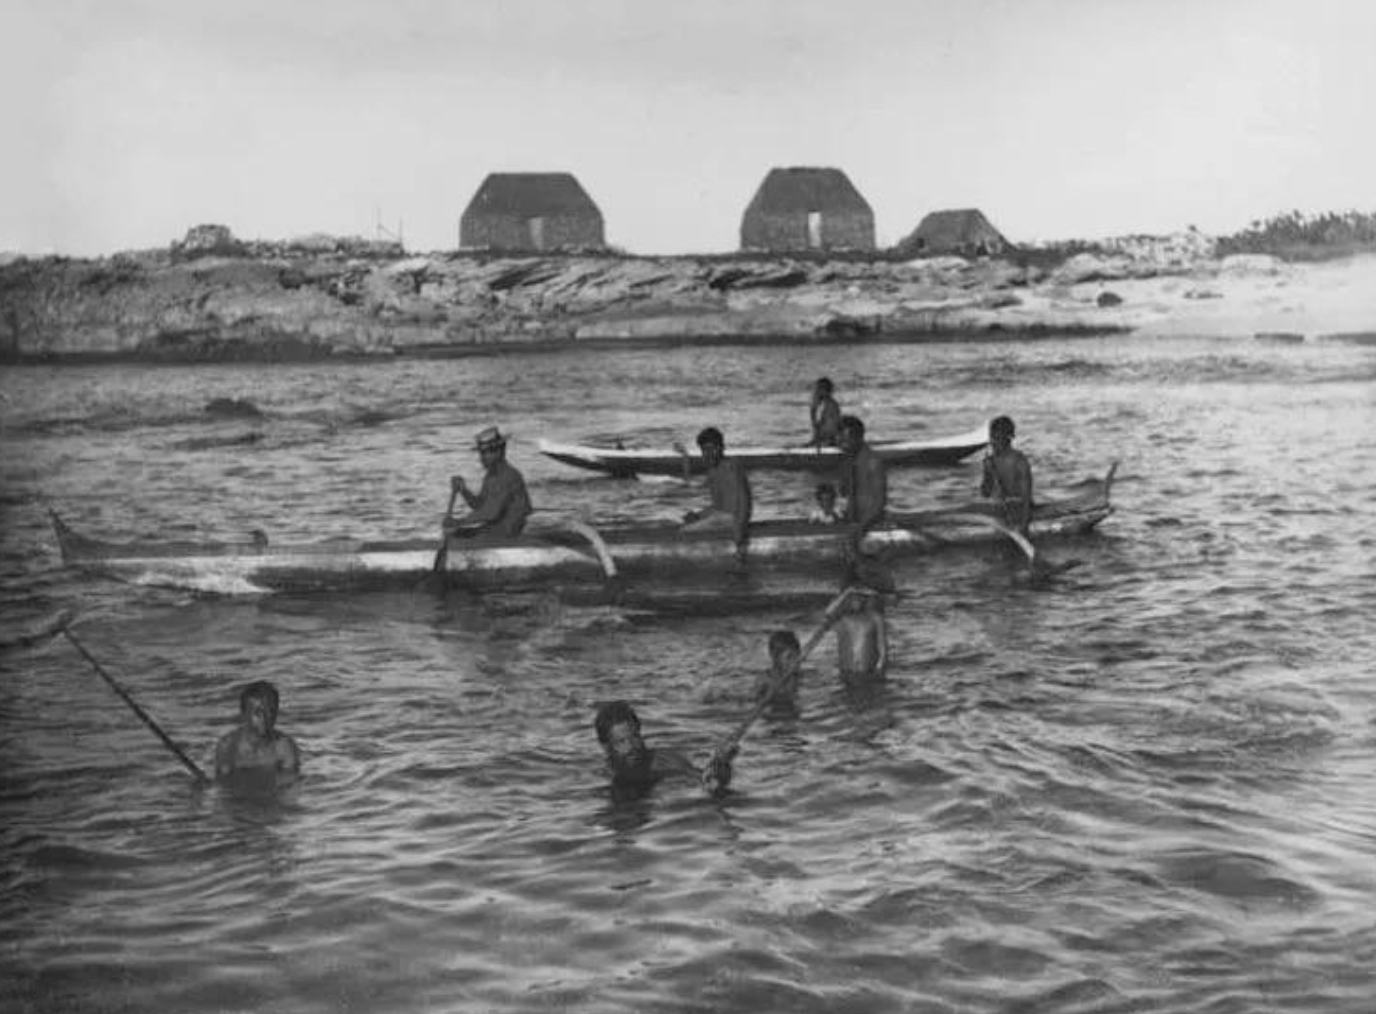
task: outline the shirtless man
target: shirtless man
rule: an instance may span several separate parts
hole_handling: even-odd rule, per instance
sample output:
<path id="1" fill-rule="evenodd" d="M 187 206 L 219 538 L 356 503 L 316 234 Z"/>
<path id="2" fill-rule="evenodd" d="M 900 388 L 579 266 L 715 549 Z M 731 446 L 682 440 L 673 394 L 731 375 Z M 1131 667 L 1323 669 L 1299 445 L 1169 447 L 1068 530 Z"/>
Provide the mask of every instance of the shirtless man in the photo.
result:
<path id="1" fill-rule="evenodd" d="M 475 494 L 470 490 L 462 476 L 451 476 L 451 492 L 462 496 L 469 508 L 469 512 L 457 518 L 445 517 L 444 526 L 446 533 L 463 536 L 486 534 L 510 537 L 520 535 L 532 510 L 530 499 L 522 475 L 505 458 L 506 440 L 497 427 L 488 427 L 478 434 L 474 444 L 485 471 L 479 492 Z"/>
<path id="2" fill-rule="evenodd" d="M 669 778 L 696 777 L 709 793 L 715 794 L 726 789 L 732 777 L 731 761 L 735 753 L 734 748 L 725 755 L 715 752 L 700 771 L 682 752 L 666 749 L 653 749 L 647 746 L 642 738 L 639 718 L 630 704 L 624 701 L 614 701 L 600 707 L 594 719 L 594 727 L 599 741 L 603 747 L 614 788 L 636 792 L 647 791 L 660 781 Z"/>
<path id="3" fill-rule="evenodd" d="M 267 681 L 255 681 L 241 689 L 239 726 L 223 736 L 217 743 L 215 760 L 216 776 L 220 778 L 247 771 L 289 776 L 295 776 L 300 770 L 300 752 L 292 737 L 275 729 L 280 696 L 273 684 Z"/>
<path id="4" fill-rule="evenodd" d="M 707 427 L 698 434 L 697 441 L 707 467 L 706 482 L 709 495 L 709 506 L 705 510 L 688 512 L 684 519 L 683 531 L 730 531 L 736 544 L 738 557 L 744 558 L 752 509 L 752 496 L 745 469 L 739 462 L 724 456 L 724 439 L 720 431 L 714 427 Z"/>
<path id="5" fill-rule="evenodd" d="M 863 586 L 852 589 L 845 610 L 835 624 L 840 675 L 845 679 L 881 679 L 885 676 L 887 664 L 887 637 L 882 598 L 879 592 Z"/>
<path id="6" fill-rule="evenodd" d="M 828 377 L 822 377 L 817 380 L 813 391 L 810 409 L 810 415 L 812 430 L 811 446 L 824 447 L 837 445 L 839 437 L 841 420 L 841 410 L 833 395 L 833 383 Z"/>
<path id="7" fill-rule="evenodd" d="M 1033 505 L 1033 480 L 1029 462 L 1024 454 L 1011 446 L 1015 431 L 1014 423 L 1008 416 L 1001 416 L 991 421 L 989 428 L 990 446 L 983 463 L 983 473 L 980 492 L 983 497 L 994 497 L 1006 523 L 1024 535 L 1028 535 Z"/>
<path id="8" fill-rule="evenodd" d="M 887 478 L 885 464 L 865 441 L 865 425 L 857 416 L 845 415 L 840 420 L 840 446 L 842 454 L 841 493 L 848 498 L 843 520 L 858 526 L 857 539 L 884 520 L 887 497 Z"/>

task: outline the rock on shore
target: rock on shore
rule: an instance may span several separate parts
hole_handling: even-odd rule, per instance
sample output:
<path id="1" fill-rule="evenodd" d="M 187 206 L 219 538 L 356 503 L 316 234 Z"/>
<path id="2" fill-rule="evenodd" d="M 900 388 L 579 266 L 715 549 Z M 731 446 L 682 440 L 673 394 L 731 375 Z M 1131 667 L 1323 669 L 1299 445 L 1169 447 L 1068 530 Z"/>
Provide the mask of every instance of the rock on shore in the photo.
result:
<path id="1" fill-rule="evenodd" d="M 1376 328 L 1376 257 L 1310 267 L 1289 265 L 1271 258 L 1187 256 L 1167 260 L 1135 250 L 1073 257 L 1052 269 L 950 256 L 905 262 L 854 259 L 806 260 L 764 256 L 630 257 L 602 254 L 518 257 L 469 253 L 409 255 L 395 245 L 317 237 L 284 244 L 242 244 L 223 232 L 194 232 L 167 251 L 122 254 L 94 260 L 18 258 L 0 266 L 0 357 L 107 357 L 191 360 L 305 358 L 358 355 L 453 354 L 520 343 L 683 342 L 702 340 L 862 341 L 1019 334 L 1195 331 L 1208 334 Z"/>

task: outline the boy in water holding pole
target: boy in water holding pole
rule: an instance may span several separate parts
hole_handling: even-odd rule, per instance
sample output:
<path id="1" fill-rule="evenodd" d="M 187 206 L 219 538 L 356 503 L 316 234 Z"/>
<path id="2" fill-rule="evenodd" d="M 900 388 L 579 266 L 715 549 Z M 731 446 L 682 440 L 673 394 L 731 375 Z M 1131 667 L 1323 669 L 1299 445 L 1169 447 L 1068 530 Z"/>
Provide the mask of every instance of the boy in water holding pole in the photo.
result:
<path id="1" fill-rule="evenodd" d="M 280 696 L 271 682 L 259 680 L 247 685 L 240 692 L 239 727 L 221 737 L 216 748 L 216 776 L 220 778 L 242 772 L 266 773 L 294 777 L 300 770 L 300 753 L 294 738 L 275 729 Z"/>

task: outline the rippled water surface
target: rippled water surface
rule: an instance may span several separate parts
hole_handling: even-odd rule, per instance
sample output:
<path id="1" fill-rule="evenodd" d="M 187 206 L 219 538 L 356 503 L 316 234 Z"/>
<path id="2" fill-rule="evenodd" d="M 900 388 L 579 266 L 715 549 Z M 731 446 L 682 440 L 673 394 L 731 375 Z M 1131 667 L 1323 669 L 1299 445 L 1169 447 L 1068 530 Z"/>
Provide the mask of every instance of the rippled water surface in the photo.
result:
<path id="1" fill-rule="evenodd" d="M 280 795 L 201 789 L 64 639 L 0 653 L 0 995 L 5 1011 L 1011 1011 L 1370 1012 L 1376 999 L 1376 444 L 1376 349 L 1337 343 L 1114 339 L 1004 344 L 608 351 L 357 365 L 8 368 L 0 376 L 3 621 L 9 631 L 62 606 L 78 611 L 77 638 L 203 766 L 233 719 L 238 685 L 268 677 L 283 690 L 281 725 L 303 745 L 306 778 Z M 538 457 L 536 436 L 682 440 L 713 422 L 736 442 L 795 441 L 805 430 L 810 381 L 827 373 L 877 437 L 959 434 L 1004 411 L 1014 416 L 1044 496 L 1076 488 L 1119 460 L 1115 513 L 1094 537 L 1043 549 L 1083 563 L 1049 586 L 1029 586 L 1005 551 L 958 551 L 902 564 L 890 613 L 893 670 L 880 687 L 844 688 L 827 641 L 809 659 L 798 713 L 767 717 L 745 739 L 731 795 L 717 801 L 674 783 L 631 802 L 610 797 L 590 719 L 597 702 L 624 696 L 639 707 L 650 742 L 701 754 L 742 717 L 772 628 L 815 629 L 835 576 L 774 588 L 685 589 L 635 609 L 550 593 L 475 598 L 410 590 L 349 596 L 216 598 L 100 581 L 62 569 L 43 508 L 53 506 L 84 532 L 107 538 L 238 538 L 260 528 L 278 542 L 433 534 L 454 471 L 477 478 L 471 436 L 494 421 L 515 435 L 509 455 L 527 476 L 543 522 L 670 519 L 698 501 L 695 489 L 585 477 Z M 974 462 L 894 475 L 892 501 L 914 508 L 967 500 L 979 480 Z M 807 507 L 809 479 L 757 475 L 758 515 L 795 515 Z M 262 418 L 212 419 L 202 409 L 214 397 L 252 399 Z"/>

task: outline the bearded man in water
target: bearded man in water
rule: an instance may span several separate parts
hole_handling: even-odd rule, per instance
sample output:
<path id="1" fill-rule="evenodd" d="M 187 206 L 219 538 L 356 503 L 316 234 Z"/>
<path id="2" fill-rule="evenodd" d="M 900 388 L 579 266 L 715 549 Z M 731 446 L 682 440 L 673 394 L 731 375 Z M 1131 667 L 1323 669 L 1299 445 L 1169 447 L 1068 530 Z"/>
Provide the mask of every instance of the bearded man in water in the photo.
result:
<path id="1" fill-rule="evenodd" d="M 647 747 L 641 733 L 640 720 L 631 705 L 624 701 L 614 701 L 600 707 L 593 722 L 596 734 L 603 747 L 614 789 L 637 793 L 646 792 L 661 780 L 672 778 L 697 778 L 709 793 L 715 794 L 726 789 L 732 777 L 731 761 L 736 751 L 734 747 L 725 753 L 714 752 L 701 771 L 680 751 Z"/>

